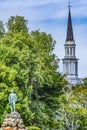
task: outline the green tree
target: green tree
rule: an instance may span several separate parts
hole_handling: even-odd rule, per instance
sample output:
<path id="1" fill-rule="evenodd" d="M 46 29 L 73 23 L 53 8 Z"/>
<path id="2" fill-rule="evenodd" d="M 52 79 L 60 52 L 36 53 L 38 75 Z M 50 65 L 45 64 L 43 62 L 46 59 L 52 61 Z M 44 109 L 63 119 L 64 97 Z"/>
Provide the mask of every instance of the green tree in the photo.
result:
<path id="1" fill-rule="evenodd" d="M 11 16 L 7 23 L 7 25 L 8 31 L 17 32 L 23 31 L 28 32 L 27 24 L 27 20 L 25 20 L 23 16 L 20 16 L 16 15 L 18 16 L 13 17 L 15 16 Z"/>
<path id="2" fill-rule="evenodd" d="M 85 87 L 79 86 L 77 86 L 73 88 L 65 88 L 64 92 L 65 93 L 61 95 L 59 99 L 60 107 L 56 112 L 56 121 L 57 121 L 59 125 L 58 127 L 63 129 L 61 130 L 86 130 L 87 128 L 87 102 L 86 104 L 87 98 L 87 89 Z"/>
<path id="3" fill-rule="evenodd" d="M 22 37 L 24 36 L 20 33 L 20 34 L 15 33 L 13 34 L 11 32 L 4 36 L 0 42 L 0 55 L 1 65 L 0 70 L 1 68 L 0 79 L 0 83 L 2 84 L 6 84 L 4 85 L 4 89 L 3 93 L 0 87 L 0 94 L 2 94 L 4 95 L 4 91 L 8 92 L 5 94 L 6 96 L 3 101 L 3 96 L 1 96 L 1 108 L 2 106 L 1 112 L 2 116 L 1 117 L 1 124 L 4 115 L 8 112 L 10 112 L 10 110 L 8 106 L 8 99 L 9 91 L 12 89 L 17 89 L 16 92 L 18 96 L 18 99 L 16 108 L 21 114 L 24 120 L 25 124 L 30 123 L 30 122 L 32 119 L 34 114 L 33 114 L 29 108 L 30 103 L 31 105 L 31 99 L 30 101 L 29 95 L 31 95 L 31 92 L 32 90 L 30 86 L 27 86 L 28 79 L 28 75 L 29 69 L 28 65 L 27 65 L 30 51 L 27 50 L 27 43 L 26 37 Z M 26 94 L 26 91 L 28 91 L 28 94 Z M 5 88 L 7 85 L 7 89 Z M 26 109 L 26 111 L 22 111 Z M 26 42 L 24 42 L 25 40 Z M 4 101 L 5 99 L 5 103 Z M 22 40 L 24 41 L 21 41 Z M 7 107 L 4 107 L 5 106 Z"/>
<path id="4" fill-rule="evenodd" d="M 86 76 L 83 80 L 83 86 L 87 87 L 87 78 Z"/>
<path id="5" fill-rule="evenodd" d="M 31 32 L 30 37 L 31 35 L 33 45 L 32 50 L 34 53 L 31 57 L 33 61 L 33 66 L 31 65 L 32 68 L 30 69 L 31 71 L 30 75 L 31 79 L 29 81 L 33 86 L 33 91 L 31 97 L 32 102 L 31 107 L 31 108 L 35 113 L 35 117 L 33 122 L 37 124 L 41 129 L 51 129 L 55 128 L 55 110 L 59 109 L 58 108 L 58 98 L 59 96 L 62 92 L 62 88 L 65 86 L 66 82 L 63 76 L 57 72 L 59 59 L 56 56 L 53 52 L 55 46 L 55 42 L 50 34 L 47 35 L 47 34 L 38 30 Z M 33 59 L 32 57 L 33 55 Z"/>
<path id="6" fill-rule="evenodd" d="M 0 21 L 0 40 L 5 34 L 5 30 L 4 25 L 2 21 Z"/>
<path id="7" fill-rule="evenodd" d="M 59 97 L 62 93 L 62 89 L 66 84 L 66 82 L 63 76 L 57 72 L 59 60 L 53 52 L 53 51 L 55 47 L 55 41 L 50 34 L 47 34 L 38 30 L 32 32 L 28 34 L 27 29 L 25 22 L 24 23 L 24 30 L 21 25 L 19 29 L 19 21 L 21 22 L 21 20 L 15 18 L 18 18 L 16 17 L 11 17 L 11 18 L 8 22 L 8 31 L 6 35 L 0 40 L 0 60 L 2 64 L 2 67 L 4 64 L 6 68 L 9 68 L 9 74 L 13 72 L 14 74 L 9 79 L 4 77 L 1 83 L 5 83 L 8 87 L 9 89 L 12 88 L 16 87 L 17 89 L 17 94 L 19 95 L 19 99 L 17 103 L 17 109 L 21 114 L 23 118 L 26 125 L 36 125 L 42 129 L 44 130 L 47 129 L 53 130 L 51 129 L 56 129 L 57 122 L 55 120 L 55 111 L 58 110 L 59 104 Z M 7 77 L 6 72 L 7 71 L 4 71 L 6 76 Z M 7 112 L 10 109 L 6 109 Z M 20 94 L 18 92 L 19 90 Z"/>

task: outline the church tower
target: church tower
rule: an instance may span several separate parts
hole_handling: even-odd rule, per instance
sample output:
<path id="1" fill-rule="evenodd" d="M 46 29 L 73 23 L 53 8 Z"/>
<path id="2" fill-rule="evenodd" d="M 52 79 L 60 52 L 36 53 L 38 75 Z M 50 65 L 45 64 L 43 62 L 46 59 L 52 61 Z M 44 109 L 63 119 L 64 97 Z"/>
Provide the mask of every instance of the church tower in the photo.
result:
<path id="1" fill-rule="evenodd" d="M 68 16 L 67 31 L 66 40 L 64 45 L 65 47 L 65 55 L 63 61 L 63 72 L 66 76 L 67 81 L 68 79 L 69 84 L 74 85 L 78 84 L 79 83 L 78 72 L 78 59 L 76 58 L 75 51 L 76 46 L 73 34 L 73 29 L 72 24 L 71 13 L 70 6 L 71 8 L 70 3 L 69 1 L 68 12 Z"/>

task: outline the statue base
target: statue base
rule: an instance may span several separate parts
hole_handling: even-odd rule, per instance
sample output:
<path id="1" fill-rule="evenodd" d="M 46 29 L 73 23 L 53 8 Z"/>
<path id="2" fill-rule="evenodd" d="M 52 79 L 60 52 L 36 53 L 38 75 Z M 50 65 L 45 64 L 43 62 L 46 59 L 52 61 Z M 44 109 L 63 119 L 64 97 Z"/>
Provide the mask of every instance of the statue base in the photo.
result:
<path id="1" fill-rule="evenodd" d="M 25 124 L 24 126 L 23 121 L 20 114 L 17 112 L 12 112 L 9 114 L 7 114 L 4 120 L 2 125 L 1 130 L 28 130 L 25 128 Z"/>

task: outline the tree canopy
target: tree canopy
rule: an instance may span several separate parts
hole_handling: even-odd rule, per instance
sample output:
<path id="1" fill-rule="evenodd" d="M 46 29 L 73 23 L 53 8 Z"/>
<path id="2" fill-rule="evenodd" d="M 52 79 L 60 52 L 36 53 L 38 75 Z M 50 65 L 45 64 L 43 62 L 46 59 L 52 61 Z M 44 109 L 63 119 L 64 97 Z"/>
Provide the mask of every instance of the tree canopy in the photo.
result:
<path id="1" fill-rule="evenodd" d="M 44 130 L 47 129 L 56 129 L 55 112 L 59 107 L 59 103 L 58 101 L 59 97 L 62 93 L 62 89 L 66 84 L 66 80 L 65 82 L 64 76 L 57 72 L 58 68 L 59 59 L 53 52 L 56 43 L 54 39 L 52 38 L 51 34 L 46 34 L 45 32 L 41 32 L 38 30 L 33 31 L 28 33 L 27 22 L 24 18 L 25 17 L 17 16 L 12 16 L 8 21 L 7 23 L 8 31 L 0 41 L 0 88 L 1 102 L 0 106 L 1 110 L 0 115 L 0 125 L 2 122 L 3 118 L 10 110 L 8 102 L 8 96 L 12 88 L 17 93 L 18 99 L 16 106 L 16 110 L 21 114 L 24 120 L 25 125 L 27 126 L 31 125 L 35 125 L 39 127 Z M 5 95 L 4 97 L 2 96 Z"/>
<path id="2" fill-rule="evenodd" d="M 8 21 L 7 24 L 8 31 L 17 32 L 23 31 L 27 31 L 28 32 L 27 24 L 27 20 L 25 20 L 23 16 L 17 16 L 19 15 L 15 16 L 11 16 Z"/>

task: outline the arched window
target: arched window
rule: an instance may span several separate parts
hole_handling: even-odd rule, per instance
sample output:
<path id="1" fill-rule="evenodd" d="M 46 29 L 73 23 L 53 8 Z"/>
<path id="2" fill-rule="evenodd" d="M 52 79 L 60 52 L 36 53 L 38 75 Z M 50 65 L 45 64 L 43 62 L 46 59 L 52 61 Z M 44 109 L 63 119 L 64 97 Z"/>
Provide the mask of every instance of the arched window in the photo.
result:
<path id="1" fill-rule="evenodd" d="M 70 64 L 66 63 L 66 72 L 64 73 L 69 74 L 69 65 Z"/>
<path id="2" fill-rule="evenodd" d="M 72 48 L 70 48 L 70 55 L 72 55 Z"/>
<path id="3" fill-rule="evenodd" d="M 67 55 L 69 55 L 69 48 L 67 48 Z"/>

